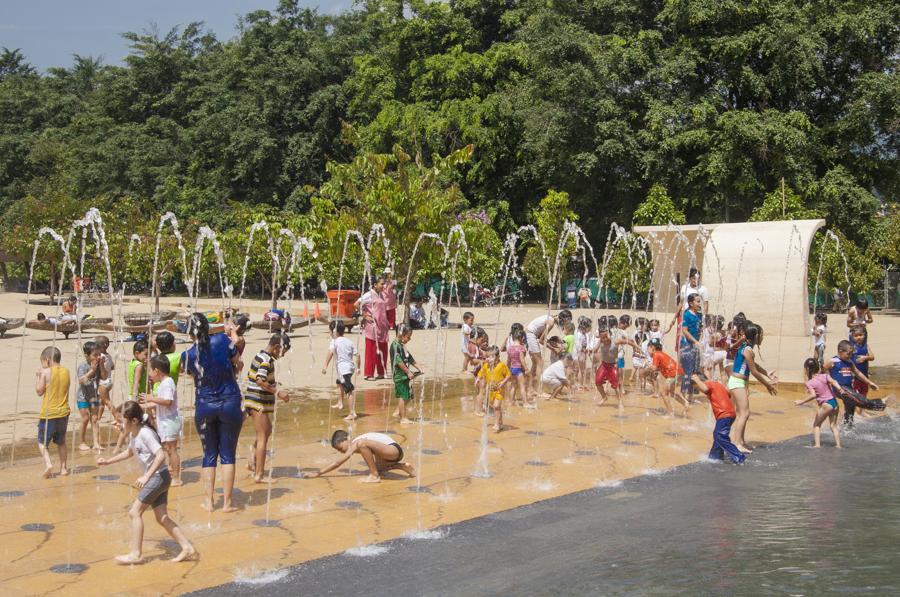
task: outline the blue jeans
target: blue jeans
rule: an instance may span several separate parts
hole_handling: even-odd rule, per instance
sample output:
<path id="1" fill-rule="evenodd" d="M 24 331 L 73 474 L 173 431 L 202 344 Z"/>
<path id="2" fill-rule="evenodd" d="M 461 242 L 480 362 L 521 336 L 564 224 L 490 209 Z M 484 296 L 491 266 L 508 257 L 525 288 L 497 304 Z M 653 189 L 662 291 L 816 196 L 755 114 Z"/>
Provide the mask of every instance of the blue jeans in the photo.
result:
<path id="1" fill-rule="evenodd" d="M 215 467 L 218 461 L 223 465 L 234 464 L 239 435 L 243 424 L 243 412 L 241 406 L 241 395 L 234 397 L 209 401 L 196 401 L 195 423 L 203 449 L 203 467 Z"/>
<path id="2" fill-rule="evenodd" d="M 732 462 L 739 465 L 745 461 L 745 455 L 730 441 L 730 433 L 731 427 L 734 421 L 733 417 L 717 419 L 713 435 L 713 444 L 709 455 L 709 459 L 724 460 L 724 456 L 727 454 Z"/>
<path id="3" fill-rule="evenodd" d="M 679 353 L 680 364 L 684 372 L 681 382 L 681 391 L 684 396 L 693 396 L 694 392 L 691 376 L 700 371 L 700 356 L 699 349 L 695 346 L 691 344 L 686 346 L 681 347 Z"/>

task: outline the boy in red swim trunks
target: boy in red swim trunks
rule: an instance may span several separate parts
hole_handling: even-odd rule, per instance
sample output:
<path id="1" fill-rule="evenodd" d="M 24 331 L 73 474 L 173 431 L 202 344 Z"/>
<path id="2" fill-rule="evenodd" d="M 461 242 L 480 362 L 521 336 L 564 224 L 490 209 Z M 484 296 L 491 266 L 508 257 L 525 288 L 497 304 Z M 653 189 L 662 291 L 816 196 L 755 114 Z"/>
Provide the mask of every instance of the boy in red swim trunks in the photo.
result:
<path id="1" fill-rule="evenodd" d="M 597 353 L 600 357 L 600 364 L 595 375 L 595 384 L 601 397 L 598 405 L 604 404 L 608 398 L 603 384 L 607 382 L 616 393 L 620 415 L 624 410 L 622 389 L 619 379 L 617 364 L 620 347 L 625 344 L 632 346 L 636 353 L 641 354 L 641 349 L 634 341 L 624 336 L 620 336 L 613 340 L 608 327 L 601 320 L 598 332 L 598 338 Z"/>
<path id="2" fill-rule="evenodd" d="M 733 463 L 742 464 L 745 460 L 745 455 L 730 441 L 730 431 L 736 416 L 736 411 L 727 388 L 718 382 L 708 380 L 701 374 L 693 374 L 691 379 L 698 390 L 706 395 L 709 400 L 716 422 L 713 434 L 713 444 L 708 457 L 713 460 L 723 460 L 726 454 Z"/>

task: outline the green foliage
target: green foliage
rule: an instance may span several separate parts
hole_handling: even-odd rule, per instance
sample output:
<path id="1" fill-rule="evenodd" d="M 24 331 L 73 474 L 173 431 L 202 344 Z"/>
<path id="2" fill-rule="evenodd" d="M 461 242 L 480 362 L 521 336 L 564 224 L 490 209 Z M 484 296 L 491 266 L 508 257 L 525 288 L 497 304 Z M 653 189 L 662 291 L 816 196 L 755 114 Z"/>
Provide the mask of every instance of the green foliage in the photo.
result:
<path id="1" fill-rule="evenodd" d="M 559 257 L 561 273 L 570 256 L 575 256 L 576 250 L 575 238 L 568 238 L 566 245 L 560 250 L 560 242 L 566 221 L 577 221 L 578 216 L 571 208 L 568 193 L 550 190 L 533 212 L 530 219 L 544 243 L 543 247 L 533 239 L 533 235 L 523 234 L 523 241 L 528 241 L 528 246 L 522 268 L 527 280 L 534 286 L 543 286 L 549 283 L 548 269 L 551 275 L 555 269 L 557 257 Z M 560 281 L 565 276 L 559 275 Z"/>
<path id="2" fill-rule="evenodd" d="M 791 188 L 786 185 L 767 194 L 762 205 L 755 209 L 751 216 L 750 221 L 772 221 L 816 219 L 822 217 L 817 210 L 807 208 L 802 197 Z"/>
<path id="3" fill-rule="evenodd" d="M 633 221 L 634 225 L 649 225 L 664 226 L 668 224 L 684 225 L 686 221 L 684 213 L 675 206 L 663 185 L 657 183 L 652 186 L 645 201 L 640 204 L 634 212 Z"/>
<path id="4" fill-rule="evenodd" d="M 845 292 L 849 285 L 851 294 L 870 292 L 884 275 L 884 271 L 872 253 L 862 249 L 838 231 L 834 231 L 839 243 L 832 238 L 826 240 L 825 233 L 819 232 L 814 238 L 808 268 L 809 289 L 812 294 L 816 285 L 816 281 L 821 266 L 821 275 L 819 279 L 818 288 L 830 291 L 837 288 Z"/>
<path id="5" fill-rule="evenodd" d="M 242 17 L 239 36 L 223 42 L 195 23 L 167 32 L 126 33 L 133 47 L 123 66 L 108 66 L 89 56 L 75 55 L 72 63 L 37 74 L 18 49 L 0 50 L 0 212 L 13 219 L 30 204 L 27 197 L 65 197 L 83 212 L 91 204 L 112 207 L 126 196 L 146 213 L 175 212 L 192 231 L 202 222 L 216 228 L 238 251 L 241 237 L 228 217 L 239 204 L 251 214 L 301 213 L 309 235 L 319 237 L 393 217 L 360 182 L 377 182 L 370 172 L 355 183 L 358 199 L 339 196 L 341 168 L 372 156 L 393 156 L 397 145 L 413 156 L 450 156 L 474 145 L 470 158 L 442 172 L 441 186 L 465 198 L 440 215 L 400 212 L 400 217 L 451 225 L 459 214 L 489 212 L 494 225 L 527 224 L 550 188 L 564 194 L 599 253 L 611 222 L 644 223 L 734 221 L 780 212 L 764 196 L 784 183 L 803 199 L 803 209 L 815 211 L 868 254 L 881 250 L 869 244 L 881 226 L 879 199 L 893 203 L 900 192 L 900 79 L 896 74 L 900 45 L 900 4 L 886 0 L 800 3 L 795 0 L 671 0 L 664 2 L 546 0 L 367 0 L 338 15 L 319 14 L 292 0 L 281 0 L 273 10 L 257 10 Z M 354 145 L 342 142 L 342 123 L 352 123 L 358 137 Z M 535 283 L 541 275 L 532 250 L 525 260 Z M 372 207 L 371 217 L 353 215 L 352 202 Z M 15 250 L 20 240 L 7 236 L 0 245 Z M 400 178 L 394 163 L 385 166 L 390 181 Z M 678 205 L 653 206 L 670 194 Z M 434 270 L 434 255 L 426 255 L 423 268 Z M 382 179 L 387 197 L 401 196 Z M 490 268 L 485 261 L 476 272 L 486 276 Z"/>

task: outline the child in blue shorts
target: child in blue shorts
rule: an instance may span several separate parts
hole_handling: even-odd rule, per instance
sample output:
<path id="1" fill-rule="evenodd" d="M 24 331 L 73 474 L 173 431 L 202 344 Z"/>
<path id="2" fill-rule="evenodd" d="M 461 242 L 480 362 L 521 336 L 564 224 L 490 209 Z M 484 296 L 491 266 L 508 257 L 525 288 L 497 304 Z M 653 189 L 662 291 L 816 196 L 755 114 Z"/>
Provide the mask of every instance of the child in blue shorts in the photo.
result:
<path id="1" fill-rule="evenodd" d="M 78 380 L 76 399 L 77 407 L 81 416 L 80 429 L 81 442 L 79 446 L 79 451 L 101 451 L 99 436 L 99 414 L 100 400 L 98 391 L 99 371 L 101 356 L 101 351 L 95 342 L 89 341 L 83 344 L 82 348 L 84 356 L 84 361 L 78 365 L 76 372 Z M 88 424 L 91 426 L 92 436 L 92 445 L 88 446 L 85 441 Z"/>
<path id="2" fill-rule="evenodd" d="M 814 437 L 814 447 L 818 448 L 822 445 L 820 440 L 822 423 L 828 418 L 837 449 L 841 447 L 838 426 L 838 404 L 833 394 L 833 390 L 840 390 L 839 384 L 828 375 L 820 372 L 819 362 L 817 358 L 807 358 L 804 363 L 804 367 L 807 380 L 806 384 L 807 396 L 805 400 L 796 400 L 795 405 L 800 406 L 812 400 L 816 400 L 818 407 L 813 423 Z"/>

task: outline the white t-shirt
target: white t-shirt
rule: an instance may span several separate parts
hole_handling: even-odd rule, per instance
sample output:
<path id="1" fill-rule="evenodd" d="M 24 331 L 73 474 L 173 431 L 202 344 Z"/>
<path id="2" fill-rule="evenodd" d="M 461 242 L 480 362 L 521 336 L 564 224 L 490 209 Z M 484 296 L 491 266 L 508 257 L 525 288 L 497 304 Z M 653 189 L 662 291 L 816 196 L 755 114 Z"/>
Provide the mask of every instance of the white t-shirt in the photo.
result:
<path id="1" fill-rule="evenodd" d="M 614 344 L 620 339 L 627 338 L 627 333 L 620 328 L 616 328 L 609 330 L 611 340 Z M 617 352 L 618 358 L 623 359 L 625 358 L 626 351 L 625 350 L 626 344 L 618 344 L 617 347 Z"/>
<path id="2" fill-rule="evenodd" d="M 468 344 L 470 335 L 472 331 L 472 327 L 466 323 L 464 321 L 461 326 L 461 348 L 462 352 L 467 353 L 468 351 Z"/>
<path id="3" fill-rule="evenodd" d="M 135 455 L 142 464 L 145 473 L 148 471 L 153 462 L 158 451 L 163 448 L 156 433 L 150 427 L 142 426 L 137 436 L 131 438 L 131 449 Z M 168 470 L 165 462 L 156 471 Z"/>
<path id="4" fill-rule="evenodd" d="M 547 367 L 542 375 L 542 379 L 545 383 L 557 385 L 563 381 L 567 381 L 567 377 L 565 367 L 565 363 L 563 360 L 559 360 Z"/>
<path id="5" fill-rule="evenodd" d="M 681 286 L 681 298 L 684 311 L 688 308 L 687 303 L 688 297 L 692 294 L 699 294 L 701 297 L 701 302 L 704 303 L 709 300 L 707 288 L 701 284 L 699 287 L 692 287 L 689 283 Z"/>
<path id="6" fill-rule="evenodd" d="M 549 315 L 543 315 L 532 320 L 525 328 L 527 332 L 531 333 L 538 337 L 543 333 L 549 322 L 553 317 Z"/>
<path id="7" fill-rule="evenodd" d="M 824 346 L 826 343 L 826 335 L 827 329 L 825 325 L 819 325 L 814 328 L 820 333 L 816 338 L 815 342 L 815 346 Z"/>
<path id="8" fill-rule="evenodd" d="M 175 382 L 171 377 L 167 376 L 159 385 L 156 391 L 156 396 L 163 399 L 172 400 L 168 407 L 157 403 L 157 420 L 161 422 L 164 421 L 174 421 L 178 416 L 177 388 Z"/>
<path id="9" fill-rule="evenodd" d="M 359 300 L 361 306 L 370 304 L 373 300 L 373 292 L 374 291 L 370 290 L 361 295 Z"/>
<path id="10" fill-rule="evenodd" d="M 345 337 L 341 336 L 332 340 L 329 347 L 334 356 L 337 373 L 341 376 L 355 373 L 355 368 L 354 356 L 358 353 L 354 343 Z"/>
<path id="11" fill-rule="evenodd" d="M 583 333 L 580 331 L 576 330 L 575 335 L 574 333 L 575 339 L 573 350 L 573 357 L 577 359 L 584 358 L 589 347 L 591 333 Z"/>
<path id="12" fill-rule="evenodd" d="M 367 440 L 372 441 L 386 445 L 390 445 L 397 442 L 390 436 L 386 434 L 377 432 L 368 432 L 360 435 L 353 439 L 351 443 L 355 443 L 361 440 Z"/>

